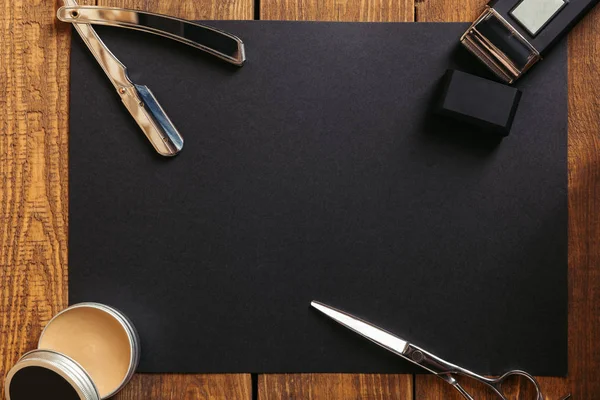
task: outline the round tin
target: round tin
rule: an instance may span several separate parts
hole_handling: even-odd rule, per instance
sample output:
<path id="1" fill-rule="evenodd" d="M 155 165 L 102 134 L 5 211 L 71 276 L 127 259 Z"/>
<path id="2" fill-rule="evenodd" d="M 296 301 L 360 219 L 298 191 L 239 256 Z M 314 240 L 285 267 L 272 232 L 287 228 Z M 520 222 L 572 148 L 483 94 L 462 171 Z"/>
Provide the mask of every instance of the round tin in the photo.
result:
<path id="1" fill-rule="evenodd" d="M 71 385 L 79 397 L 73 397 L 78 400 L 98 400 L 107 399 L 113 396 L 123 388 L 131 379 L 139 363 L 140 351 L 140 341 L 136 330 L 131 322 L 123 313 L 112 307 L 97 303 L 79 303 L 67 308 L 52 318 L 42 332 L 38 345 L 38 349 L 24 355 L 8 373 L 5 384 L 5 394 L 7 400 L 22 400 L 17 397 L 11 398 L 11 385 L 15 385 L 19 379 L 15 380 L 15 376 L 18 377 L 25 373 L 35 375 L 34 372 L 42 374 L 44 369 L 51 383 L 60 386 L 61 379 Z M 93 381 L 92 377 L 77 360 L 52 349 L 40 349 L 44 336 L 51 328 L 53 323 L 66 314 L 76 309 L 80 310 L 85 308 L 94 309 L 95 312 L 100 311 L 116 321 L 126 334 L 130 352 L 129 363 L 126 374 L 118 386 L 109 393 L 101 396 L 97 386 Z M 98 336 L 103 334 L 99 331 Z M 12 391 L 15 392 L 15 387 Z"/>
<path id="2" fill-rule="evenodd" d="M 34 350 L 25 354 L 9 372 L 5 382 L 5 396 L 7 400 L 24 400 L 34 398 L 41 398 L 50 391 L 61 397 L 62 400 L 100 400 L 101 398 L 96 387 L 91 378 L 83 368 L 75 361 L 63 354 L 48 350 Z M 35 387 L 39 380 L 44 380 L 43 388 Z"/>

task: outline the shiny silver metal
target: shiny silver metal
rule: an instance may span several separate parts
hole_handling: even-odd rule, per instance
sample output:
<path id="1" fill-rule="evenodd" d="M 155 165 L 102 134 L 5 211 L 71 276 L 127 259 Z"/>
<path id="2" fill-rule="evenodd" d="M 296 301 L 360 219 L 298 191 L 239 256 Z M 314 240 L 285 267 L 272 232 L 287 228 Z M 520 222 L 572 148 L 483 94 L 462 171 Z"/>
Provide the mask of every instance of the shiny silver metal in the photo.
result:
<path id="1" fill-rule="evenodd" d="M 59 8 L 57 15 L 58 19 L 64 22 L 114 26 L 142 31 L 166 37 L 207 52 L 232 64 L 242 66 L 245 60 L 244 43 L 237 37 L 226 32 L 204 25 L 173 17 L 135 10 L 110 7 L 94 6 L 66 6 Z"/>
<path id="2" fill-rule="evenodd" d="M 384 348 L 429 371 L 453 386 L 465 399 L 474 400 L 473 396 L 466 391 L 458 382 L 455 377 L 462 376 L 473 379 L 487 386 L 502 400 L 507 400 L 501 385 L 510 377 L 519 376 L 531 382 L 536 391 L 536 396 L 534 400 L 543 400 L 540 386 L 536 379 L 527 372 L 519 370 L 512 370 L 497 378 L 488 378 L 480 375 L 448 362 L 410 343 L 405 341 L 390 333 L 367 322 L 342 311 L 336 309 L 314 300 L 310 305 L 342 325 Z"/>
<path id="3" fill-rule="evenodd" d="M 244 43 L 237 37 L 215 29 L 183 20 L 155 14 L 123 9 L 87 6 L 83 7 L 78 6 L 75 0 L 64 0 L 65 6 L 58 9 L 57 16 L 62 22 L 71 22 L 114 86 L 123 103 L 158 153 L 164 156 L 173 156 L 179 153 L 183 147 L 184 140 L 148 87 L 135 84 L 129 79 L 126 67 L 111 53 L 90 24 L 109 25 L 144 31 L 179 41 L 212 54 L 232 64 L 241 66 L 245 60 Z"/>
<path id="4" fill-rule="evenodd" d="M 107 399 L 113 396 L 123 388 L 132 378 L 138 366 L 140 357 L 140 341 L 139 336 L 132 322 L 120 311 L 112 307 L 103 304 L 91 302 L 86 302 L 73 305 L 60 312 L 51 319 L 41 333 L 38 343 L 38 348 L 46 331 L 53 321 L 60 317 L 62 315 L 75 309 L 86 308 L 93 308 L 104 312 L 112 317 L 120 324 L 127 335 L 130 347 L 130 359 L 127 374 L 116 389 L 102 398 L 103 399 Z"/>
<path id="5" fill-rule="evenodd" d="M 60 376 L 70 384 L 75 390 L 81 400 L 102 400 L 94 383 L 91 378 L 83 368 L 74 360 L 63 354 L 49 350 L 34 350 L 23 355 L 8 373 L 5 380 L 5 396 L 6 400 L 21 400 L 19 399 L 11 399 L 11 384 L 14 376 L 25 368 L 36 367 L 44 368 L 52 371 Z M 33 386 L 37 382 L 31 382 Z M 51 393 L 48 397 L 51 398 Z"/>

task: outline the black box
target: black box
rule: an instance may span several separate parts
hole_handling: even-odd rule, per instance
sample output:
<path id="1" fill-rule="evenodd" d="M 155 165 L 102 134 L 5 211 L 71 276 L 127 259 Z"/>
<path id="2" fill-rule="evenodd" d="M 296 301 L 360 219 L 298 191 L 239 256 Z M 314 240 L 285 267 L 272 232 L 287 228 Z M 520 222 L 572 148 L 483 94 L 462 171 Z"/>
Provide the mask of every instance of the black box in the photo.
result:
<path id="1" fill-rule="evenodd" d="M 516 88 L 456 70 L 448 70 L 444 76 L 442 92 L 436 109 L 437 113 L 478 126 L 487 131 L 505 136 L 509 134 L 518 106 L 522 92 Z"/>

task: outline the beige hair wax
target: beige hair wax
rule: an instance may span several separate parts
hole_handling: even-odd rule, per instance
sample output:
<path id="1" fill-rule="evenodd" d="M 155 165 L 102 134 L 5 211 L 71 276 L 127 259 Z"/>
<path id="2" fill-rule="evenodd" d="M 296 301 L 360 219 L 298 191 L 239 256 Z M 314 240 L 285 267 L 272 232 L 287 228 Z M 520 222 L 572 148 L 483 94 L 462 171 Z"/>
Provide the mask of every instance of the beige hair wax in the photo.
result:
<path id="1" fill-rule="evenodd" d="M 111 397 L 123 388 L 132 377 L 139 360 L 139 340 L 135 329 L 129 320 L 116 309 L 97 303 L 81 303 L 70 307 L 58 314 L 48 323 L 39 340 L 38 349 L 23 356 L 7 376 L 6 390 L 7 400 L 21 400 L 19 393 L 27 393 L 33 385 L 20 385 L 20 381 L 32 380 L 25 377 L 40 376 L 37 386 L 46 386 L 51 393 L 57 390 L 67 390 L 70 384 L 74 398 L 97 400 Z"/>

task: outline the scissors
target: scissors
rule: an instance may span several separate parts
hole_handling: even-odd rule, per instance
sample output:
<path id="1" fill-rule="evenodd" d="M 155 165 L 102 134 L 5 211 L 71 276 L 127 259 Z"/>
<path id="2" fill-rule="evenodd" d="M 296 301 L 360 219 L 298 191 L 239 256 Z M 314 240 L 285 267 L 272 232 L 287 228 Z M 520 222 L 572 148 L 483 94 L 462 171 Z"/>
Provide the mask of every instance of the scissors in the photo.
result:
<path id="1" fill-rule="evenodd" d="M 465 399 L 474 400 L 473 396 L 466 391 L 454 377 L 461 375 L 475 380 L 487 386 L 502 400 L 508 400 L 503 390 L 503 385 L 509 377 L 519 376 L 531 382 L 536 392 L 534 400 L 544 400 L 539 384 L 535 378 L 527 372 L 519 370 L 512 370 L 497 378 L 488 378 L 448 362 L 380 328 L 343 311 L 338 310 L 317 301 L 312 301 L 311 305 L 340 324 L 388 350 L 423 368 L 439 377 L 456 389 Z M 561 400 L 570 399 L 569 394 Z"/>
<path id="2" fill-rule="evenodd" d="M 125 107 L 132 116 L 157 152 L 163 156 L 173 156 L 179 153 L 183 146 L 183 138 L 147 86 L 134 83 L 128 76 L 127 68 L 110 52 L 91 25 L 103 25 L 136 30 L 169 38 L 206 52 L 236 66 L 243 66 L 245 59 L 244 44 L 238 37 L 217 29 L 188 21 L 163 15 L 134 10 L 110 7 L 92 6 L 79 6 L 75 0 L 64 0 L 64 6 L 57 11 L 57 18 L 64 22 L 71 23 L 104 71 L 115 88 Z"/>

